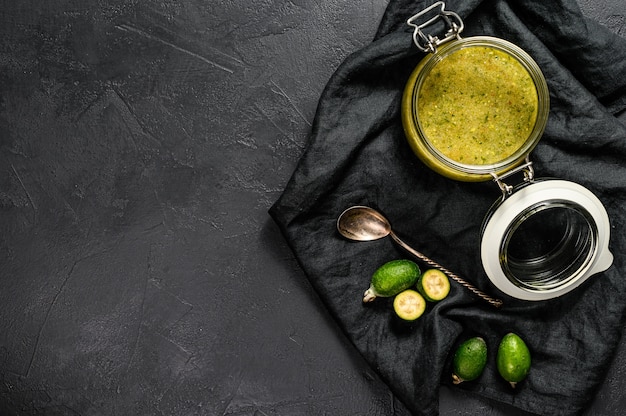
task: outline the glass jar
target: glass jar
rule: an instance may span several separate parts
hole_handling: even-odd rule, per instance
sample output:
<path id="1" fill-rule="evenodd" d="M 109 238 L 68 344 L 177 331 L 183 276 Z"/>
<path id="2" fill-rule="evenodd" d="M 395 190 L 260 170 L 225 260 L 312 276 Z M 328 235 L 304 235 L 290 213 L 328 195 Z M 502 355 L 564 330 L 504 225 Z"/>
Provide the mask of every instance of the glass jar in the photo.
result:
<path id="1" fill-rule="evenodd" d="M 442 175 L 461 181 L 484 181 L 493 179 L 492 174 L 500 174 L 520 165 L 537 144 L 543 133 L 549 115 L 549 94 L 545 79 L 537 64 L 528 54 L 510 42 L 497 38 L 482 36 L 451 41 L 427 56 L 419 63 L 407 82 L 402 101 L 402 121 L 408 141 L 416 155 L 429 167 Z"/>

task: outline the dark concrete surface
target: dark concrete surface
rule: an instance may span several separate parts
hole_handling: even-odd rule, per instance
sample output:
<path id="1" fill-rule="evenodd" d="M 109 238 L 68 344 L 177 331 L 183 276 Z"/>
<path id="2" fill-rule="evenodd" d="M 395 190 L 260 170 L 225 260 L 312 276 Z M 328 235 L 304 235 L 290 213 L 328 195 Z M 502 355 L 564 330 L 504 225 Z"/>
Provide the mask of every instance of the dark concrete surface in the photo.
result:
<path id="1" fill-rule="evenodd" d="M 387 2 L 382 0 L 260 1 L 135 1 L 108 0 L 4 1 L 0 11 L 0 415 L 401 415 L 408 414 L 340 332 L 309 285 L 267 211 L 283 189 L 303 149 L 321 90 L 342 59 L 370 41 Z M 602 387 L 586 414 L 619 415 L 626 406 L 626 339 Z M 441 393 L 441 415 L 511 415 L 523 413 L 445 388 Z M 626 6 L 622 0 L 579 0 L 586 13 L 626 37 Z"/>

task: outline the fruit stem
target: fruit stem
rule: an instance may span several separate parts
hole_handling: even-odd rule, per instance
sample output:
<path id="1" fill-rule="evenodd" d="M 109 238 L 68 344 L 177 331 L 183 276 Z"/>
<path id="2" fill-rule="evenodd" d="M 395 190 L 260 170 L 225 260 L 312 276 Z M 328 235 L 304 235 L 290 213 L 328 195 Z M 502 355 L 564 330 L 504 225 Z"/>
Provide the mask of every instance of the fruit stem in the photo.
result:
<path id="1" fill-rule="evenodd" d="M 464 380 L 457 375 L 458 374 L 453 373 L 452 376 L 453 384 L 457 385 L 462 383 Z"/>
<path id="2" fill-rule="evenodd" d="M 364 294 L 363 301 L 365 303 L 367 303 L 372 301 L 377 297 L 375 292 L 373 288 L 370 286 L 371 287 L 367 289 Z"/>
<path id="3" fill-rule="evenodd" d="M 513 389 L 514 388 L 515 388 L 517 383 L 518 382 L 509 382 L 509 383 Z"/>

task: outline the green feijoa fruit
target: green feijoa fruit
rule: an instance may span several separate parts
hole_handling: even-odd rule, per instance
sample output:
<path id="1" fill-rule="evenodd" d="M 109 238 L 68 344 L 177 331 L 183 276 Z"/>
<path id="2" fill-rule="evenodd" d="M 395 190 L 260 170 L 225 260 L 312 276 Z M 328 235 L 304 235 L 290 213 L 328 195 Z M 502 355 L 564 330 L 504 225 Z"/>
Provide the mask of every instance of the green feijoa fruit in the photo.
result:
<path id="1" fill-rule="evenodd" d="M 417 284 L 417 289 L 424 297 L 427 301 L 436 302 L 442 300 L 450 293 L 450 283 L 448 278 L 442 271 L 435 269 L 428 269 L 420 277 Z"/>
<path id="2" fill-rule="evenodd" d="M 396 295 L 393 302 L 393 307 L 395 312 L 398 317 L 405 321 L 413 321 L 419 318 L 424 313 L 426 306 L 426 302 L 422 295 L 415 290 L 407 289 Z"/>
<path id="3" fill-rule="evenodd" d="M 364 295 L 363 302 L 368 302 L 372 301 L 377 297 L 391 297 L 412 286 L 416 283 L 420 275 L 420 270 L 417 264 L 412 261 L 403 259 L 389 261 L 379 267 L 374 273 L 371 279 L 370 287 L 365 291 Z"/>
<path id="4" fill-rule="evenodd" d="M 508 333 L 502 339 L 499 346 L 496 359 L 498 371 L 503 378 L 510 383 L 513 388 L 520 382 L 526 378 L 531 366 L 531 354 L 525 342 L 519 336 L 514 333 Z"/>
<path id="5" fill-rule="evenodd" d="M 482 337 L 474 337 L 466 340 L 456 350 L 453 361 L 453 371 L 452 378 L 454 384 L 459 384 L 465 381 L 471 381 L 476 379 L 482 374 L 487 362 L 487 345 Z"/>

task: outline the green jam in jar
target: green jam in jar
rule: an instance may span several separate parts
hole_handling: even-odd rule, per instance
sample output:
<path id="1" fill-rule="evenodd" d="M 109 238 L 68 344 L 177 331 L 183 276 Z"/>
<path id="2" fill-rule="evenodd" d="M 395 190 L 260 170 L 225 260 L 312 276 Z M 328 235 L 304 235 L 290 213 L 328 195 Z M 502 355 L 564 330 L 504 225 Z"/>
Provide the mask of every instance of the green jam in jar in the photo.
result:
<path id="1" fill-rule="evenodd" d="M 472 46 L 459 49 L 437 62 L 424 79 L 417 97 L 417 114 L 421 128 L 431 145 L 443 155 L 456 162 L 469 165 L 488 165 L 497 163 L 510 157 L 527 142 L 536 123 L 539 103 L 537 90 L 528 70 L 514 57 L 496 48 L 485 46 Z"/>

